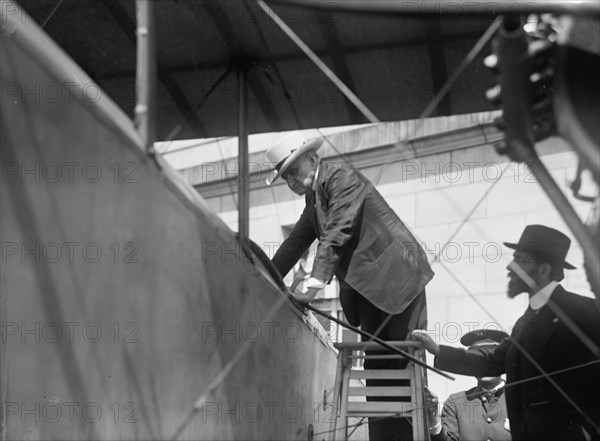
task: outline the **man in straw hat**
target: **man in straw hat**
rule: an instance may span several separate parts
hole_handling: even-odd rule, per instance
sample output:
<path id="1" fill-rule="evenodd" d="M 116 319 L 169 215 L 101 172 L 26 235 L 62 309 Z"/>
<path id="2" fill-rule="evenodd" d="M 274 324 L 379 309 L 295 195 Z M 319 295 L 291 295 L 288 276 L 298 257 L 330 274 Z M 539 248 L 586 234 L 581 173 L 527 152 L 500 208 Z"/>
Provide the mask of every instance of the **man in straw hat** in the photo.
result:
<path id="1" fill-rule="evenodd" d="M 499 346 L 470 351 L 437 344 L 422 330 L 413 331 L 414 338 L 423 342 L 427 350 L 436 356 L 435 364 L 438 368 L 465 375 L 477 376 L 498 375 L 507 372 L 506 397 L 513 440 L 581 440 L 600 439 L 600 350 L 600 315 L 593 299 L 568 292 L 558 284 L 564 277 L 564 269 L 575 269 L 565 260 L 571 240 L 560 231 L 541 225 L 531 225 L 526 227 L 518 243 L 504 243 L 508 247 L 515 250 L 512 261 L 508 267 L 508 295 L 511 299 L 525 291 L 529 296 L 529 307 L 513 328 L 510 338 L 504 339 Z"/>
<path id="2" fill-rule="evenodd" d="M 371 183 L 359 172 L 345 165 L 321 161 L 317 151 L 323 143 L 322 137 L 308 142 L 298 131 L 280 138 L 266 153 L 268 161 L 275 164 L 275 177 L 266 181 L 271 186 L 280 176 L 294 193 L 305 196 L 306 207 L 289 236 L 281 245 L 271 261 L 284 277 L 317 238 L 318 244 L 314 264 L 304 292 L 293 294 L 300 303 L 310 303 L 319 291 L 336 276 L 340 286 L 340 300 L 347 319 L 350 323 L 385 340 L 405 340 L 410 330 L 426 327 L 426 308 L 425 287 L 433 275 L 425 253 L 412 234 Z M 394 424 L 387 420 L 369 423 L 370 440 L 394 439 Z M 366 368 L 391 368 L 398 367 L 388 360 L 367 360 Z"/>
<path id="3" fill-rule="evenodd" d="M 477 377 L 477 385 L 471 389 L 451 394 L 443 406 L 441 417 L 438 412 L 438 402 L 435 394 L 426 389 L 427 402 L 429 414 L 431 441 L 480 440 L 512 440 L 511 436 L 504 390 L 505 381 L 499 376 L 488 377 Z M 494 329 L 478 329 L 466 333 L 459 341 L 470 350 L 496 346 L 509 335 L 502 331 Z"/>

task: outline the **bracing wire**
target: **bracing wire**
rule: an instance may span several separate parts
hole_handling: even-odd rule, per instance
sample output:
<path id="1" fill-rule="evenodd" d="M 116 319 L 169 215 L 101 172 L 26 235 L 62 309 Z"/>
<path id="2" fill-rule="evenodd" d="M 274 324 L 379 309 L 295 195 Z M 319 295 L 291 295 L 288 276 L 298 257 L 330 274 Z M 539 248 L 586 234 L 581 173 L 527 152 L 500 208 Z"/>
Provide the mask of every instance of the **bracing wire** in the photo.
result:
<path id="1" fill-rule="evenodd" d="M 308 47 L 283 21 L 276 13 L 265 4 L 263 0 L 256 0 L 259 5 L 265 12 L 301 49 L 346 96 L 371 122 L 377 122 L 379 121 L 370 110 L 364 111 L 364 105 L 343 83 Z M 421 117 L 418 121 L 415 132 L 420 128 L 420 122 L 432 112 L 445 94 L 449 91 L 454 81 L 475 58 L 499 28 L 502 22 L 501 18 L 497 17 L 472 49 L 429 104 L 422 113 Z M 582 410 L 553 379 L 548 378 L 548 380 L 567 400 L 572 406 L 590 422 L 593 424 L 589 418 Z M 529 353 L 516 342 L 515 343 L 519 349 L 542 374 L 546 374 L 542 367 L 534 360 Z M 468 215 L 471 215 L 493 187 L 493 185 L 477 203 L 474 208 Z M 458 226 L 459 231 L 467 221 L 465 220 Z M 452 237 L 459 232 L 457 230 Z M 382 174 L 383 165 L 380 172 Z"/>
<path id="2" fill-rule="evenodd" d="M 45 28 L 45 27 L 52 17 L 56 12 L 60 6 L 61 6 L 64 1 L 65 0 L 60 0 L 54 7 L 50 12 L 47 17 L 43 20 L 41 24 L 41 28 Z"/>
<path id="3" fill-rule="evenodd" d="M 406 139 L 396 144 L 396 148 L 404 148 L 409 141 L 415 138 L 422 127 L 424 120 L 430 116 L 437 106 L 450 90 L 464 70 L 471 64 L 500 27 L 502 22 L 500 17 L 497 17 L 480 38 L 459 65 L 445 82 L 435 96 L 425 108 L 419 116 L 416 121 L 415 127 L 412 135 Z M 376 181 L 376 186 L 380 180 L 383 173 L 383 165 Z M 402 149 L 401 154 L 407 150 Z M 401 156 L 401 159 L 407 159 Z"/>
<path id="4" fill-rule="evenodd" d="M 504 388 L 508 388 L 547 377 L 556 375 L 591 366 L 600 364 L 600 359 L 592 361 L 554 371 L 548 372 L 548 373 L 533 377 L 508 383 L 505 383 Z M 374 418 L 371 418 L 371 421 L 379 421 L 386 420 L 390 418 L 400 418 L 408 416 L 412 413 L 418 411 L 427 411 L 429 407 L 428 404 L 420 407 L 413 407 L 409 410 L 398 412 L 392 415 L 388 415 Z M 348 424 L 344 426 L 336 426 L 336 429 L 330 429 L 314 433 L 315 436 L 319 435 L 323 435 L 351 428 L 355 429 L 367 423 L 362 421 L 365 419 L 361 417 L 361 421 L 355 424 Z M 333 415 L 330 417 L 334 418 L 336 416 Z M 398 402 L 401 403 L 409 403 L 407 402 Z"/>
<path id="5" fill-rule="evenodd" d="M 453 73 L 447 80 L 430 103 L 426 107 L 419 117 L 412 136 L 413 139 L 421 127 L 424 120 L 434 111 L 436 106 L 448 92 L 457 79 L 485 46 L 500 26 L 501 21 L 498 17 L 489 27 Z M 278 17 L 276 13 L 260 0 L 256 1 L 269 17 L 279 25 L 284 31 L 305 53 L 308 57 L 316 63 L 319 68 L 323 69 L 324 64 L 310 48 Z M 370 122 L 380 122 L 371 111 L 364 112 L 364 104 L 351 92 L 347 94 L 348 89 L 339 78 L 332 73 L 326 65 L 324 72 L 357 107 Z M 346 155 L 339 151 L 332 141 L 318 129 L 317 130 L 331 148 L 356 172 L 356 169 Z M 492 185 L 479 200 L 465 218 L 451 237 L 455 236 L 491 191 Z M 389 314 L 373 335 L 378 335 L 391 318 Z M 381 167 L 379 175 L 375 182 L 376 186 L 382 175 L 385 164 Z M 406 140 L 398 143 L 395 147 L 408 145 Z M 399 159 L 407 159 L 403 149 L 403 157 Z M 444 247 L 452 240 L 450 238 Z"/>
<path id="6" fill-rule="evenodd" d="M 316 64 L 320 67 L 333 83 L 337 85 L 350 101 L 355 104 L 364 115 L 372 122 L 380 122 L 373 113 L 369 111 L 363 103 L 339 79 L 296 35 L 291 30 L 262 0 L 256 0 L 259 5 L 282 29 L 307 55 Z M 453 82 L 472 61 L 481 50 L 500 25 L 499 19 L 496 19 L 452 75 L 436 95 L 432 102 L 428 105 L 422 113 L 417 123 L 413 136 L 414 137 L 422 125 L 423 119 L 430 115 L 439 101 L 449 90 Z M 460 225 L 457 230 L 451 237 L 455 236 L 478 206 L 491 190 L 491 187 L 486 193 L 469 213 L 466 218 Z M 351 166 L 352 165 L 346 156 L 338 151 L 328 138 L 324 136 L 330 146 L 331 145 L 341 158 Z M 232 357 L 233 365 L 247 349 L 241 349 Z M 548 374 L 539 367 L 542 377 L 548 377 Z M 406 141 L 397 143 L 397 146 L 401 146 L 406 145 Z M 377 182 L 379 181 L 383 172 L 383 165 L 382 167 Z M 478 303 L 479 303 L 472 294 L 468 293 Z M 581 410 L 575 405 L 575 409 Z"/>
<path id="7" fill-rule="evenodd" d="M 411 138 L 414 138 L 421 127 L 423 122 L 435 109 L 438 103 L 444 98 L 458 78 L 483 49 L 501 25 L 501 20 L 498 16 L 483 34 L 431 101 L 420 115 Z M 356 105 L 359 111 L 363 112 L 363 115 L 372 122 L 380 122 L 369 109 L 365 110 L 365 106 L 352 91 L 349 90 L 338 77 L 333 74 L 327 66 L 322 67 L 324 64 L 312 50 L 296 35 L 292 29 L 288 27 L 278 15 L 261 0 L 256 0 L 259 5 L 268 16 L 278 25 L 279 25 L 289 38 L 301 48 L 311 60 L 315 62 L 338 88 Z M 355 171 L 357 171 L 349 159 L 341 152 L 336 147 L 327 136 L 317 129 L 320 134 L 331 148 Z M 492 189 L 488 189 L 482 198 L 475 204 L 475 208 L 469 213 L 472 214 L 475 210 L 484 200 Z M 379 181 L 385 164 L 381 167 L 379 176 L 375 183 L 376 186 Z M 396 144 L 396 147 L 409 144 L 404 140 Z M 459 227 L 459 231 L 469 218 L 468 216 Z M 457 231 L 451 236 L 453 237 L 459 232 Z M 404 150 L 402 150 L 403 156 L 405 156 Z M 406 157 L 402 157 L 399 159 L 406 159 Z"/>
<path id="8" fill-rule="evenodd" d="M 594 422 L 589 417 L 579 406 L 550 376 L 521 344 L 517 340 L 511 336 L 509 338 L 514 345 L 541 374 L 541 376 L 547 380 L 566 400 L 574 409 L 586 419 L 591 426 L 595 428 L 600 435 L 600 426 Z M 489 309 L 484 306 L 482 302 L 478 300 L 474 294 L 450 271 L 444 263 L 440 262 L 441 265 L 455 281 L 456 283 L 460 285 L 473 301 L 494 321 L 499 324 Z M 508 330 L 502 329 L 506 332 Z"/>
<path id="9" fill-rule="evenodd" d="M 233 180 L 229 179 L 226 179 L 228 184 L 233 201 L 237 211 L 238 210 L 239 210 L 238 198 L 236 196 L 237 192 L 233 187 Z M 216 141 L 217 147 L 219 150 L 219 154 L 221 158 L 225 158 L 224 157 L 221 145 L 219 140 L 217 139 Z M 238 172 L 238 179 L 242 179 L 242 174 L 241 170 L 239 171 Z"/>
<path id="10" fill-rule="evenodd" d="M 235 366 L 243 357 L 253 344 L 252 340 L 246 340 L 241 346 L 220 370 L 218 374 L 214 376 L 210 383 L 194 402 L 192 408 L 188 414 L 177 428 L 169 440 L 174 441 L 178 439 L 197 413 L 201 411 L 205 402 L 217 389 L 231 372 Z M 269 322 L 275 314 L 288 300 L 286 296 L 281 295 L 273 305 L 262 318 L 263 322 L 259 323 Z"/>
<path id="11" fill-rule="evenodd" d="M 280 28 L 307 56 L 310 60 L 314 62 L 321 70 L 338 88 L 346 97 L 349 101 L 353 103 L 368 120 L 373 123 L 379 123 L 380 121 L 359 98 L 353 91 L 344 84 L 341 80 L 297 35 L 263 0 L 255 0 L 259 6 Z"/>

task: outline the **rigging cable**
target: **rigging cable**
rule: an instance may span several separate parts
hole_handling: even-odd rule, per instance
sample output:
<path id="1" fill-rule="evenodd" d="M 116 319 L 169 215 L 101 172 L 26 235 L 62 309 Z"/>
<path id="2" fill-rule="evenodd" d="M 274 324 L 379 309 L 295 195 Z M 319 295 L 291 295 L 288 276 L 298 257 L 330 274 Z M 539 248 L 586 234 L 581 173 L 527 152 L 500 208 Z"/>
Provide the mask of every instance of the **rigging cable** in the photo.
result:
<path id="1" fill-rule="evenodd" d="M 515 346 L 542 375 L 567 401 L 596 431 L 600 434 L 600 426 L 591 420 L 591 419 L 564 390 L 563 388 L 559 386 L 522 345 L 510 334 L 509 338 Z M 441 266 L 445 268 L 449 274 L 465 291 L 492 320 L 496 320 L 493 315 L 457 277 L 448 269 L 444 263 L 440 262 Z M 525 271 L 521 269 L 517 274 L 520 278 Z M 500 325 L 502 330 L 508 333 L 506 329 Z M 578 335 L 573 329 L 569 329 L 576 335 Z M 519 267 L 518 264 L 514 263 L 514 267 Z M 526 279 L 521 278 L 526 283 L 527 283 Z"/>
<path id="2" fill-rule="evenodd" d="M 375 123 L 381 122 L 356 95 L 353 91 L 348 88 L 341 80 L 295 33 L 263 0 L 255 0 L 259 6 L 288 36 L 307 56 L 312 61 L 316 64 L 319 68 L 357 108 L 370 122 Z"/>
<path id="3" fill-rule="evenodd" d="M 445 82 L 440 89 L 418 117 L 413 134 L 408 141 L 414 139 L 417 133 L 421 128 L 425 119 L 430 116 L 437 106 L 450 90 L 464 70 L 471 64 L 501 26 L 502 22 L 501 18 L 497 17 L 488 28 L 476 43 L 459 65 Z M 402 147 L 405 145 L 407 140 L 397 143 Z M 376 181 L 378 184 L 383 170 L 383 165 L 379 177 Z"/>
<path id="4" fill-rule="evenodd" d="M 355 104 L 371 122 L 380 122 L 350 90 L 339 79 L 298 37 L 294 38 L 295 34 L 291 30 L 262 0 L 256 0 L 259 5 L 298 45 L 305 52 L 309 58 L 319 66 L 332 81 L 336 84 L 349 100 Z M 423 120 L 435 109 L 436 101 L 445 95 L 450 88 L 450 81 L 447 81 L 445 85 L 440 90 L 434 99 L 433 103 L 430 103 L 422 113 L 415 129 L 415 134 L 419 130 Z M 241 357 L 246 351 L 248 347 L 241 348 L 227 364 L 228 370 L 222 375 L 217 376 L 211 383 L 209 390 L 214 390 Z M 466 59 L 460 64 L 459 69 L 464 69 L 472 60 L 485 44 L 483 37 L 489 38 L 495 31 L 490 30 L 498 20 L 498 18 L 487 31 L 477 45 L 471 51 Z M 459 227 L 460 230 L 466 221 L 489 192 L 491 188 L 478 203 Z M 199 404 L 201 409 L 201 400 L 208 391 L 207 390 L 194 404 L 194 409 L 198 409 Z M 337 151 L 329 139 L 324 136 L 328 142 L 340 155 L 345 161 L 352 165 L 345 156 Z M 172 439 L 175 439 L 181 432 L 182 428 L 181 426 Z M 457 77 L 460 73 L 455 72 L 451 78 Z M 540 368 L 544 378 L 548 375 Z M 382 166 L 377 183 L 379 180 L 383 170 Z M 406 143 L 399 143 L 400 146 Z M 452 237 L 458 232 L 457 230 Z M 182 426 L 186 425 L 185 421 Z M 187 421 L 191 418 L 192 414 Z"/>
<path id="5" fill-rule="evenodd" d="M 370 121 L 375 123 L 379 121 L 371 111 L 356 96 L 314 53 L 287 25 L 274 11 L 265 4 L 263 0 L 256 0 L 258 4 L 268 16 L 272 19 L 323 72 Z M 497 17 L 458 67 L 459 73 L 455 71 L 450 78 L 454 80 L 474 59 L 481 50 L 502 24 L 502 17 Z M 428 116 L 435 108 L 440 99 L 449 91 L 452 84 L 448 80 L 423 112 L 422 115 Z M 593 424 L 590 419 L 556 382 L 549 378 L 548 380 L 567 400 L 583 417 Z M 541 373 L 547 375 L 540 365 L 532 358 L 530 354 L 515 341 L 515 345 L 530 361 Z M 570 330 L 569 323 L 564 323 Z M 460 230 L 466 221 L 459 226 Z M 598 431 L 600 432 L 600 428 L 595 426 Z M 450 275 L 455 278 L 453 274 Z"/>
<path id="6" fill-rule="evenodd" d="M 216 390 L 229 374 L 242 357 L 250 348 L 255 341 L 247 339 L 242 345 L 220 370 L 218 374 L 214 376 L 210 383 L 194 402 L 191 410 L 169 439 L 171 441 L 177 440 L 192 420 L 195 415 L 202 410 L 205 402 Z M 262 323 L 269 322 L 275 314 L 288 300 L 286 296 L 281 295 L 273 305 L 263 317 Z"/>
<path id="7" fill-rule="evenodd" d="M 375 116 L 358 98 L 318 57 L 285 23 L 278 15 L 261 0 L 256 1 L 263 10 L 300 48 L 357 107 L 367 119 L 374 123 L 380 122 Z M 413 138 L 421 127 L 422 121 L 430 115 L 440 101 L 448 92 L 458 77 L 462 74 L 464 70 L 476 57 L 485 46 L 500 26 L 502 22 L 498 16 L 484 33 L 444 84 L 433 99 L 426 107 L 419 117 L 413 134 Z M 337 149 L 327 136 L 317 129 L 321 135 L 333 149 L 353 170 L 357 171 L 349 159 Z M 469 217 L 483 201 L 491 189 L 491 187 L 476 204 L 452 236 L 458 233 Z M 377 336 L 390 319 L 392 315 L 388 315 L 373 335 Z M 380 170 L 379 176 L 374 185 L 377 185 L 381 177 L 385 163 Z M 395 148 L 405 146 L 407 142 L 399 142 Z M 448 246 L 449 240 L 444 246 Z M 416 157 L 416 152 L 412 147 Z"/>
<path id="8" fill-rule="evenodd" d="M 374 418 L 371 418 L 372 421 L 380 421 L 392 418 L 402 417 L 416 411 L 427 411 L 429 406 L 424 406 L 420 407 L 415 407 L 410 410 L 398 412 L 396 414 Z M 588 367 L 593 365 L 600 364 L 600 359 L 554 371 L 547 373 L 550 376 L 572 371 L 584 367 Z M 344 426 L 336 426 L 336 428 L 314 433 L 314 435 L 322 435 L 331 433 L 335 431 L 343 430 L 347 428 L 354 428 L 355 431 L 360 426 L 366 424 L 366 422 L 362 422 L 363 418 L 357 424 L 348 424 Z M 505 383 L 504 388 L 512 387 L 518 385 L 544 378 L 546 375 L 538 375 L 540 376 L 530 377 L 526 379 L 514 381 L 515 382 Z M 327 417 L 331 418 L 333 416 L 329 415 Z"/>
<path id="9" fill-rule="evenodd" d="M 47 17 L 43 20 L 40 26 L 42 27 L 40 28 L 45 28 L 46 25 L 64 1 L 65 0 L 60 0 L 50 12 Z"/>

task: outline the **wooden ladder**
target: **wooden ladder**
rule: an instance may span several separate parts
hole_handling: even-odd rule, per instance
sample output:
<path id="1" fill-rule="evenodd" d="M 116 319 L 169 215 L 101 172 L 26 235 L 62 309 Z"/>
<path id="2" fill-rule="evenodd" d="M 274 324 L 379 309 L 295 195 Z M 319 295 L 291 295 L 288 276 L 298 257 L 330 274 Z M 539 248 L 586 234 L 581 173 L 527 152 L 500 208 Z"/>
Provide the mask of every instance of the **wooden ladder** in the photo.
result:
<path id="1" fill-rule="evenodd" d="M 405 358 L 401 355 L 392 353 L 388 350 L 388 354 L 353 355 L 354 351 L 387 351 L 382 346 L 374 342 L 345 342 L 333 344 L 338 350 L 337 367 L 333 401 L 334 411 L 330 426 L 330 441 L 348 440 L 348 418 L 379 418 L 397 416 L 411 418 L 413 433 L 413 441 L 429 440 L 429 430 L 426 430 L 426 413 L 424 407 L 424 392 L 423 388 L 426 380 L 424 369 L 410 361 L 406 369 L 363 369 L 353 368 L 353 360 L 362 358 L 367 359 L 380 359 Z M 389 344 L 410 354 L 424 360 L 424 353 L 422 344 L 417 342 L 395 341 L 390 341 Z M 395 380 L 408 380 L 408 386 L 374 386 L 366 387 L 364 381 L 368 379 Z M 366 397 L 399 397 L 403 401 L 366 401 Z M 363 380 L 360 387 L 350 386 L 350 380 Z"/>

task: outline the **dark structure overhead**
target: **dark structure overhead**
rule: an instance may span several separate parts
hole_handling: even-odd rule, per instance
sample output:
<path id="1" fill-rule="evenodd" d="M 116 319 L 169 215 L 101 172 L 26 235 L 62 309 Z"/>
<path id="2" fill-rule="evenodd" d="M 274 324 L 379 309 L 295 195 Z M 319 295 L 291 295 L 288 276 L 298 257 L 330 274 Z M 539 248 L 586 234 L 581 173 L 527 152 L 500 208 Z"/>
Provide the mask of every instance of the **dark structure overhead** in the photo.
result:
<path id="1" fill-rule="evenodd" d="M 237 134 L 237 69 L 248 69 L 249 133 L 364 123 L 366 119 L 254 1 L 155 0 L 156 8 L 158 74 L 158 139 L 172 138 L 179 139 Z M 416 118 L 495 18 L 491 15 L 412 15 L 358 12 L 306 7 L 275 2 L 268 4 L 366 105 L 382 122 Z M 23 0 L 19 3 L 73 59 L 132 117 L 135 104 L 136 25 L 134 0 Z M 494 83 L 492 73 L 482 65 L 482 58 L 490 52 L 487 47 L 457 80 L 447 98 L 440 102 L 434 115 L 467 113 L 492 109 L 483 97 L 484 91 Z"/>

